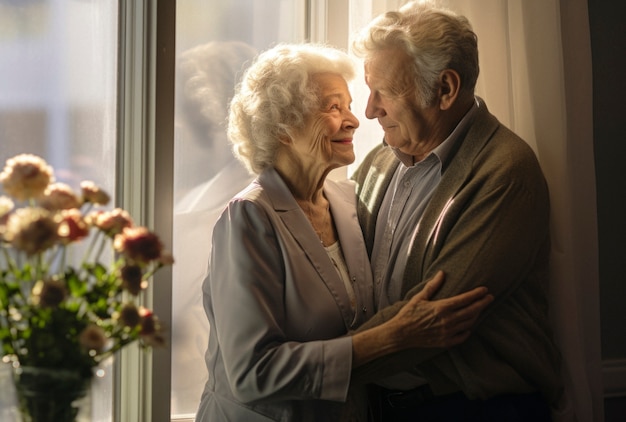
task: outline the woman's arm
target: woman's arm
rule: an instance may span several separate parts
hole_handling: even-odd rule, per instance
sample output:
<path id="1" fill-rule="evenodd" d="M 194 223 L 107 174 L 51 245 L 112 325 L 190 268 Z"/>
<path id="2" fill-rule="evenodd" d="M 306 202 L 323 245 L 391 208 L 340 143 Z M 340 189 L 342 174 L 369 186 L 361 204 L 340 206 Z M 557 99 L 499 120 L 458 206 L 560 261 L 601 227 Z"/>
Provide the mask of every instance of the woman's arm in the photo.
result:
<path id="1" fill-rule="evenodd" d="M 279 246 L 269 216 L 259 206 L 247 200 L 230 204 L 215 228 L 211 273 L 208 286 L 209 306 L 213 315 L 212 333 L 219 341 L 227 379 L 235 396 L 243 402 L 262 400 L 309 399 L 344 400 L 350 380 L 351 368 L 356 368 L 378 357 L 413 347 L 444 347 L 464 340 L 473 321 L 484 305 L 485 288 L 453 298 L 434 301 L 429 300 L 443 283 L 443 275 L 438 275 L 426 288 L 407 303 L 398 314 L 380 326 L 353 335 L 324 340 L 298 341 L 285 332 L 288 317 L 284 297 L 284 267 Z"/>
<path id="2" fill-rule="evenodd" d="M 403 306 L 396 316 L 385 323 L 366 330 L 353 335 L 353 369 L 378 358 L 393 353 L 412 348 L 447 348 L 461 343 L 468 338 L 474 325 L 480 314 L 493 299 L 485 287 L 479 287 L 465 293 L 450 298 L 433 301 L 429 300 L 443 284 L 445 277 L 443 272 L 439 271 L 427 284 L 424 289 Z"/>

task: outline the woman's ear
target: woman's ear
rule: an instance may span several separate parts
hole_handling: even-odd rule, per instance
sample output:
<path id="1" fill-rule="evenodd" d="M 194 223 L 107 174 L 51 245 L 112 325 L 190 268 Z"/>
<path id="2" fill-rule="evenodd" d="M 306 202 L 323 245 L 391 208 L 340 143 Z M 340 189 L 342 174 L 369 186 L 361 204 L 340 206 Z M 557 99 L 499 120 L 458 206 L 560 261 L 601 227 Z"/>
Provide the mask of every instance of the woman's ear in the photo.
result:
<path id="1" fill-rule="evenodd" d="M 279 142 L 284 145 L 291 145 L 293 141 L 291 136 L 289 134 L 283 133 L 278 136 L 278 138 Z"/>
<path id="2" fill-rule="evenodd" d="M 450 69 L 446 69 L 440 73 L 439 79 L 440 87 L 439 89 L 440 109 L 445 110 L 449 109 L 459 96 L 461 85 L 461 79 L 459 74 L 454 70 Z"/>

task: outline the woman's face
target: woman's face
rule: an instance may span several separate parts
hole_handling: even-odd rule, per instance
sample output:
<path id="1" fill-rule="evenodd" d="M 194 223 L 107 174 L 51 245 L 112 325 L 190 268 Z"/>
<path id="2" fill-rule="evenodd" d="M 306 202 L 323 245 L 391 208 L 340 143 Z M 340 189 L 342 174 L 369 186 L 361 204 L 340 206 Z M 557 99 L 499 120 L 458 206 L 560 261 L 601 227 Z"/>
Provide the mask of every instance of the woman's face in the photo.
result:
<path id="1" fill-rule="evenodd" d="M 352 141 L 355 130 L 359 125 L 359 121 L 351 111 L 351 105 L 352 99 L 346 82 L 341 75 L 330 73 L 319 73 L 312 76 L 311 83 L 317 87 L 320 100 L 320 108 L 313 113 L 307 120 L 305 126 L 293 140 L 294 144 L 294 152 L 305 165 L 320 165 L 331 169 L 347 165 L 353 162 L 355 158 Z"/>

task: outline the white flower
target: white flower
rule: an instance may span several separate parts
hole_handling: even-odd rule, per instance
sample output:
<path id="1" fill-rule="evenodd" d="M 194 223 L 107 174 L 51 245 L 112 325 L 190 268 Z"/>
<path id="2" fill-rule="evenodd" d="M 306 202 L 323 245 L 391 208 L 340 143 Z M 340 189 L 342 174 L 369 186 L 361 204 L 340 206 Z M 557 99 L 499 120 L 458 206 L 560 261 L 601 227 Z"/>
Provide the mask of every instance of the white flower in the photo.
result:
<path id="1" fill-rule="evenodd" d="M 44 160 L 37 156 L 30 154 L 21 154 L 7 160 L 4 170 L 0 175 L 0 180 L 6 192 L 14 198 L 20 200 L 25 200 L 38 197 L 42 194 L 48 185 L 54 181 L 53 169 Z"/>

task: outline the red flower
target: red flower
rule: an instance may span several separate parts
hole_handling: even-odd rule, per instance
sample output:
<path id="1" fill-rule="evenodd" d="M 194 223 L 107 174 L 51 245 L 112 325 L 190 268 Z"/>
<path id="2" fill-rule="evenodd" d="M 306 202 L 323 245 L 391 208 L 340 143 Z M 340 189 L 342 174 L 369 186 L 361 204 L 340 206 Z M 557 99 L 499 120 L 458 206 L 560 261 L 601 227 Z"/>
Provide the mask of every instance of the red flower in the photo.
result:
<path id="1" fill-rule="evenodd" d="M 61 211 L 61 220 L 59 225 L 58 234 L 64 243 L 69 243 L 77 241 L 86 237 L 89 235 L 89 227 L 82 217 L 82 215 L 78 209 L 71 209 Z"/>
<path id="2" fill-rule="evenodd" d="M 116 251 L 122 254 L 131 261 L 137 263 L 146 264 L 152 261 L 159 259 L 163 250 L 163 246 L 159 238 L 156 234 L 151 232 L 145 227 L 133 227 L 124 229 L 121 234 L 116 235 L 114 241 L 114 247 Z"/>
<path id="3" fill-rule="evenodd" d="M 160 322 L 156 316 L 150 311 L 144 308 L 140 312 L 142 315 L 140 335 L 144 344 L 151 346 L 163 346 L 165 343 L 165 339 L 162 333 Z"/>

